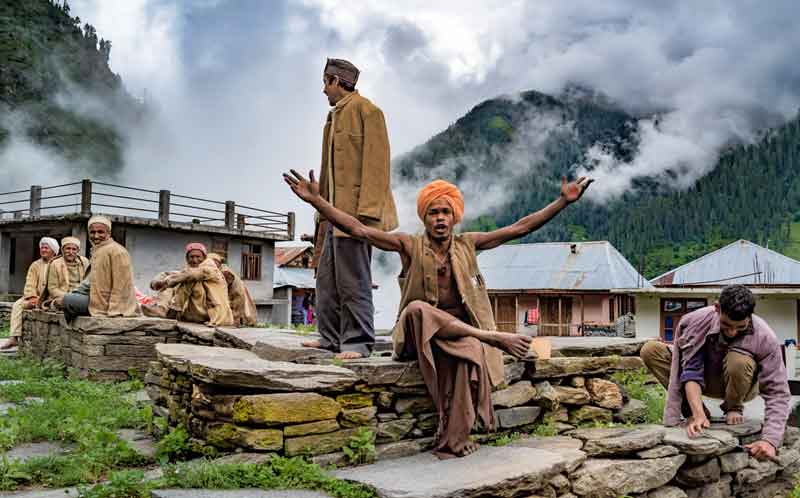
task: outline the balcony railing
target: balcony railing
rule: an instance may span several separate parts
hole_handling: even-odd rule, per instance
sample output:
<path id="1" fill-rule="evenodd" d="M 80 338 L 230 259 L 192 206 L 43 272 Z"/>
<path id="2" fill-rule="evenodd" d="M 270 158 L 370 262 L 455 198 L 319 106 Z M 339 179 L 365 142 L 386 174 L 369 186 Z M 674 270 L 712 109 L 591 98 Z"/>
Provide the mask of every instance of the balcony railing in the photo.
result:
<path id="1" fill-rule="evenodd" d="M 78 182 L 44 187 L 35 185 L 29 189 L 0 193 L 0 221 L 31 219 L 37 219 L 44 216 L 78 214 L 86 216 L 98 213 L 154 219 L 165 226 L 175 223 L 214 226 L 237 232 L 254 232 L 288 240 L 294 239 L 294 212 L 281 213 L 237 204 L 233 201 L 217 201 L 173 193 L 168 190 L 152 190 L 87 180 Z"/>

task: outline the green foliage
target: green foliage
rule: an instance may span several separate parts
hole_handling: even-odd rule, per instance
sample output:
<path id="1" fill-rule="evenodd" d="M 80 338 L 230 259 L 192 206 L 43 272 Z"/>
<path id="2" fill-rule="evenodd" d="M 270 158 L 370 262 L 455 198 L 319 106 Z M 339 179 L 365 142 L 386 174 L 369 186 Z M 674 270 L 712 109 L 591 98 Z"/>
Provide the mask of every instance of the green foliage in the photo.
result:
<path id="1" fill-rule="evenodd" d="M 518 432 L 513 432 L 504 434 L 492 441 L 487 444 L 494 446 L 505 446 L 509 444 L 522 438 L 524 436 Z"/>
<path id="2" fill-rule="evenodd" d="M 627 370 L 616 372 L 612 375 L 612 380 L 621 386 L 630 398 L 644 402 L 646 409 L 646 413 L 641 419 L 632 421 L 634 423 L 659 424 L 662 422 L 664 406 L 666 401 L 666 390 L 659 384 L 653 382 L 653 378 L 646 368 L 642 368 L 637 370 Z"/>
<path id="3" fill-rule="evenodd" d="M 7 325 L 3 327 L 0 327 L 0 338 L 6 338 L 10 336 L 10 327 L 11 326 Z"/>
<path id="4" fill-rule="evenodd" d="M 374 443 L 375 439 L 375 434 L 369 429 L 363 427 L 358 429 L 348 442 L 347 446 L 342 447 L 342 451 L 350 464 L 362 464 L 369 463 L 375 460 L 376 455 L 376 451 Z"/>
<path id="5" fill-rule="evenodd" d="M 539 437 L 546 437 L 557 436 L 558 432 L 555 425 L 555 420 L 551 417 L 544 417 L 540 423 L 536 425 L 535 430 L 530 434 Z"/>
<path id="6" fill-rule="evenodd" d="M 156 459 L 159 463 L 164 464 L 185 458 L 191 454 L 190 437 L 184 426 L 180 425 L 172 430 L 157 443 Z"/>
<path id="7" fill-rule="evenodd" d="M 310 463 L 298 457 L 294 458 L 276 457 L 264 463 L 258 464 L 220 464 L 205 460 L 165 466 L 163 478 L 146 482 L 141 472 L 124 472 L 111 475 L 110 482 L 79 490 L 79 498 L 148 498 L 152 489 L 176 488 L 236 489 L 247 488 L 272 489 L 307 489 L 323 491 L 337 498 L 377 498 L 376 492 L 366 486 L 338 480 L 326 475 L 318 465 Z"/>
<path id="8" fill-rule="evenodd" d="M 284 330 L 288 329 L 295 330 L 293 331 L 302 335 L 309 335 L 316 332 L 316 325 L 296 324 L 281 324 L 265 323 L 261 323 L 256 325 L 257 328 L 280 329 Z"/>
<path id="9" fill-rule="evenodd" d="M 10 409 L 7 416 L 0 418 L 0 447 L 5 450 L 22 443 L 41 441 L 59 442 L 69 448 L 65 454 L 31 459 L 23 463 L 3 461 L 0 467 L 0 488 L 13 489 L 22 483 L 52 486 L 65 486 L 97 481 L 112 469 L 144 464 L 144 459 L 115 434 L 120 428 L 138 428 L 147 424 L 147 409 L 138 407 L 127 396 L 143 386 L 139 381 L 116 383 L 95 383 L 70 377 L 65 378 L 63 365 L 50 361 L 38 362 L 29 358 L 15 359 L 0 358 L 0 379 L 21 379 L 21 383 L 0 386 L 0 397 L 3 401 L 19 403 L 17 407 Z M 31 397 L 41 398 L 41 402 L 25 401 Z"/>

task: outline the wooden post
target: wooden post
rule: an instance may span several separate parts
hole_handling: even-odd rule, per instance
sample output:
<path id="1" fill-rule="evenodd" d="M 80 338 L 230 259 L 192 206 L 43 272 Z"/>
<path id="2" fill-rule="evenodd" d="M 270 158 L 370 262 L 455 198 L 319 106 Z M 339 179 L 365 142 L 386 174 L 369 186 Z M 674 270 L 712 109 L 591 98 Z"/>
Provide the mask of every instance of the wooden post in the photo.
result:
<path id="1" fill-rule="evenodd" d="M 560 295 L 558 298 L 558 322 L 557 331 L 558 329 L 557 335 L 560 336 L 562 335 L 562 300 Z"/>
<path id="2" fill-rule="evenodd" d="M 241 214 L 237 214 L 236 219 L 236 228 L 241 232 L 245 230 L 246 224 L 246 220 L 245 215 Z"/>
<path id="3" fill-rule="evenodd" d="M 518 319 L 519 321 L 518 308 L 518 299 L 519 295 L 515 293 L 515 298 L 514 319 L 514 333 L 518 333 L 519 331 L 519 326 Z"/>
<path id="4" fill-rule="evenodd" d="M 235 212 L 235 201 L 225 201 L 225 227 L 229 230 L 234 230 L 235 226 L 236 219 Z"/>
<path id="5" fill-rule="evenodd" d="M 88 179 L 84 179 L 81 183 L 81 209 L 80 214 L 86 216 L 90 216 L 92 212 L 92 182 Z"/>
<path id="6" fill-rule="evenodd" d="M 288 236 L 288 240 L 294 240 L 295 234 L 295 213 L 293 212 L 289 212 L 288 215 L 288 230 L 287 228 Z"/>
<path id="7" fill-rule="evenodd" d="M 170 210 L 170 202 L 171 194 L 169 190 L 159 190 L 159 203 L 158 216 L 159 224 L 166 226 L 170 225 L 169 224 Z"/>
<path id="8" fill-rule="evenodd" d="M 583 335 L 584 319 L 585 315 L 584 314 L 585 307 L 584 298 L 583 294 L 580 294 L 580 314 L 581 312 L 580 319 L 581 331 L 581 335 Z"/>
<path id="9" fill-rule="evenodd" d="M 41 204 L 42 191 L 42 187 L 37 185 L 33 185 L 30 190 L 30 194 L 29 217 L 36 217 L 40 216 Z"/>

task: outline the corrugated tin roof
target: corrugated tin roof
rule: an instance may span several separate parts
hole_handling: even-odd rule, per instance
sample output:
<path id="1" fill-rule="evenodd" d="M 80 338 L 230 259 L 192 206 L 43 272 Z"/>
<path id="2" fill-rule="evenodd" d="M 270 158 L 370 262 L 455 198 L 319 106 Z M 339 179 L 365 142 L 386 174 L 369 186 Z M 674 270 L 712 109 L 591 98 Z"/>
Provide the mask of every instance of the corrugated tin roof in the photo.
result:
<path id="1" fill-rule="evenodd" d="M 637 272 L 631 264 L 608 241 L 593 241 L 589 242 L 518 244 L 510 244 L 482 252 L 478 257 L 478 263 L 488 288 L 492 290 L 537 289 L 591 290 L 606 290 L 614 288 L 627 288 L 650 287 L 649 282 Z M 575 245 L 575 253 L 570 249 Z"/>
<path id="2" fill-rule="evenodd" d="M 692 261 L 651 280 L 654 285 L 700 285 L 717 284 L 724 285 L 736 283 L 743 284 L 800 284 L 800 262 L 746 240 L 739 240 Z"/>
<path id="3" fill-rule="evenodd" d="M 273 288 L 278 288 L 287 286 L 304 289 L 314 289 L 315 285 L 314 270 L 305 268 L 283 267 L 276 267 L 274 271 L 273 280 Z"/>
<path id="4" fill-rule="evenodd" d="M 282 266 L 291 262 L 298 257 L 299 257 L 305 252 L 311 250 L 313 256 L 313 246 L 284 246 L 284 247 L 275 247 L 275 262 L 276 266 Z"/>

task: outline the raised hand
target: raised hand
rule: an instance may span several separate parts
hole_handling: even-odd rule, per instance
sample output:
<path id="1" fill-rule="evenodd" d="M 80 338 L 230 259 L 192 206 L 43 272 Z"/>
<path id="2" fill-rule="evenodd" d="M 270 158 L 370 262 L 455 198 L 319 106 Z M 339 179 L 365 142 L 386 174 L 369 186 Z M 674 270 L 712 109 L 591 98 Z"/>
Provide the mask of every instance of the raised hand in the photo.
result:
<path id="1" fill-rule="evenodd" d="M 313 170 L 309 172 L 309 180 L 307 180 L 298 172 L 294 169 L 290 170 L 291 174 L 287 173 L 283 173 L 283 178 L 297 196 L 306 202 L 310 203 L 321 194 L 319 184 L 315 179 Z"/>
<path id="2" fill-rule="evenodd" d="M 579 178 L 575 181 L 567 183 L 565 176 L 562 176 L 561 192 L 560 193 L 561 197 L 569 203 L 575 202 L 580 199 L 590 184 L 594 182 L 594 179 L 583 177 Z"/>

